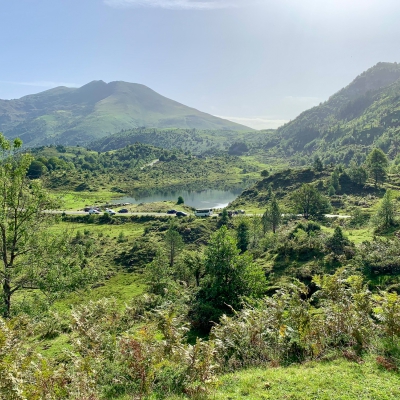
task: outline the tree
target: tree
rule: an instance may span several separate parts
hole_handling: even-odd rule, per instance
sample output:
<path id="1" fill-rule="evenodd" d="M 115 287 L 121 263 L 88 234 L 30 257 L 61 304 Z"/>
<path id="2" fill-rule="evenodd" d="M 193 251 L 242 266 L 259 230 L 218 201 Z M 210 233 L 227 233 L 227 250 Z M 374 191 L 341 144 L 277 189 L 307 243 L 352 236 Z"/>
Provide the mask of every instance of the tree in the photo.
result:
<path id="1" fill-rule="evenodd" d="M 267 170 L 262 170 L 261 173 L 261 177 L 266 178 L 269 176 L 269 171 Z"/>
<path id="2" fill-rule="evenodd" d="M 271 199 L 273 195 L 272 184 L 273 183 L 269 183 L 267 187 L 267 195 L 268 199 Z"/>
<path id="3" fill-rule="evenodd" d="M 331 196 L 335 195 L 336 192 L 334 187 L 331 185 L 330 185 L 328 189 L 328 196 Z"/>
<path id="4" fill-rule="evenodd" d="M 366 162 L 367 168 L 374 181 L 375 188 L 380 182 L 382 182 L 387 178 L 387 169 L 389 165 L 388 159 L 385 154 L 382 150 L 378 148 L 374 148 L 370 153 L 367 158 Z"/>
<path id="5" fill-rule="evenodd" d="M 395 210 L 391 190 L 387 190 L 384 196 L 381 201 L 378 209 L 376 213 L 373 218 L 374 225 L 378 228 L 382 228 L 386 229 L 391 226 L 395 225 Z"/>
<path id="6" fill-rule="evenodd" d="M 327 246 L 333 253 L 338 254 L 342 254 L 346 246 L 351 246 L 351 242 L 345 237 L 341 228 L 340 227 L 336 227 L 333 234 L 329 239 L 328 237 L 326 244 Z"/>
<path id="7" fill-rule="evenodd" d="M 259 218 L 261 217 L 254 215 L 250 220 L 250 248 L 254 249 L 258 247 L 259 241 L 262 236 L 262 218 Z"/>
<path id="8" fill-rule="evenodd" d="M 223 313 L 232 313 L 231 307 L 238 310 L 241 306 L 241 298 L 244 296 L 259 296 L 265 288 L 266 279 L 263 271 L 252 263 L 252 256 L 246 253 L 239 255 L 240 251 L 237 247 L 237 242 L 229 233 L 227 227 L 223 226 L 216 232 L 212 235 L 205 253 L 205 257 L 204 262 L 206 275 L 203 281 L 202 287 L 198 294 L 197 301 L 197 315 L 200 323 L 209 327 L 210 321 L 217 321 Z"/>
<path id="9" fill-rule="evenodd" d="M 226 226 L 228 224 L 229 220 L 229 216 L 228 211 L 224 208 L 222 212 L 221 217 L 218 222 L 218 224 L 221 228 L 221 226 Z"/>
<path id="10" fill-rule="evenodd" d="M 292 199 L 296 212 L 300 212 L 304 218 L 308 219 L 311 215 L 315 216 L 319 216 L 330 211 L 331 208 L 329 200 L 318 191 L 315 187 L 310 184 L 303 184 L 300 188 L 293 193 Z"/>
<path id="11" fill-rule="evenodd" d="M 198 288 L 200 285 L 200 281 L 204 276 L 205 271 L 204 262 L 204 258 L 202 253 L 198 251 L 194 252 L 195 251 L 191 252 L 186 252 L 184 255 L 183 260 L 184 264 L 188 270 L 192 273 L 195 279 L 196 285 Z"/>
<path id="12" fill-rule="evenodd" d="M 268 205 L 266 210 L 262 217 L 263 233 L 265 234 L 266 233 L 268 229 L 272 229 L 273 233 L 276 233 L 276 231 L 280 224 L 282 219 L 282 214 L 279 205 L 278 201 L 277 201 L 275 196 L 273 195 L 271 200 Z"/>
<path id="13" fill-rule="evenodd" d="M 339 192 L 341 189 L 340 183 L 339 180 L 340 176 L 338 168 L 335 168 L 331 175 L 331 187 L 332 185 L 335 190 L 335 193 Z"/>
<path id="14" fill-rule="evenodd" d="M 33 158 L 27 154 L 17 154 L 22 143 L 18 138 L 11 143 L 0 134 L 0 148 L 1 152 L 0 169 L 0 278 L 3 300 L 2 304 L 3 314 L 7 319 L 10 315 L 12 296 L 21 289 L 39 289 L 47 293 L 57 293 L 78 287 L 81 277 L 84 281 L 93 271 L 89 268 L 85 268 L 87 261 L 85 257 L 85 250 L 79 246 L 72 249 L 72 244 L 64 234 L 52 235 L 47 228 L 54 222 L 54 215 L 43 211 L 55 209 L 58 203 L 43 189 L 40 180 L 30 181 L 26 175 Z"/>
<path id="15" fill-rule="evenodd" d="M 242 218 L 238 225 L 236 230 L 237 246 L 238 248 L 242 253 L 246 251 L 249 245 L 250 241 L 250 232 L 249 225 L 246 219 Z"/>
<path id="16" fill-rule="evenodd" d="M 315 156 L 313 164 L 313 168 L 317 171 L 319 172 L 323 171 L 323 165 L 321 160 L 319 156 Z"/>
<path id="17" fill-rule="evenodd" d="M 163 296 L 166 294 L 166 290 L 170 289 L 174 284 L 174 272 L 172 267 L 170 267 L 170 260 L 167 260 L 166 253 L 159 251 L 151 262 L 146 265 L 144 276 L 149 292 L 158 295 Z"/>
<path id="18" fill-rule="evenodd" d="M 179 196 L 177 201 L 177 205 L 184 204 L 184 200 L 182 196 Z"/>
<path id="19" fill-rule="evenodd" d="M 178 255 L 180 250 L 182 249 L 184 245 L 183 240 L 180 234 L 176 231 L 175 226 L 171 224 L 165 236 L 165 240 L 168 256 L 169 261 L 169 265 L 171 268 L 174 264 L 176 256 Z"/>
<path id="20" fill-rule="evenodd" d="M 364 185 L 368 178 L 368 173 L 366 169 L 362 166 L 360 166 L 353 160 L 352 160 L 349 167 L 348 174 L 352 182 L 356 183 L 358 185 Z"/>
<path id="21" fill-rule="evenodd" d="M 29 167 L 27 174 L 30 179 L 37 179 L 41 177 L 47 170 L 47 168 L 42 162 L 35 160 L 33 160 Z"/>

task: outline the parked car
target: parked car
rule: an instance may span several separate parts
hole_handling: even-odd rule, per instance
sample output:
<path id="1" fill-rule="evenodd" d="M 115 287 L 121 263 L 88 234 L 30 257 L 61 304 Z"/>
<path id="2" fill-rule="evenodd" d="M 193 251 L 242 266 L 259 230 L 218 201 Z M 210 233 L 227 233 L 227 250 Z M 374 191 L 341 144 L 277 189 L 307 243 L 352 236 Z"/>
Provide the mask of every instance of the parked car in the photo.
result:
<path id="1" fill-rule="evenodd" d="M 167 214 L 175 214 L 178 212 L 176 210 L 172 209 L 173 210 L 169 210 L 168 209 Z"/>
<path id="2" fill-rule="evenodd" d="M 187 213 L 186 213 L 182 211 L 177 211 L 176 214 L 177 217 L 183 217 L 187 216 Z"/>
<path id="3" fill-rule="evenodd" d="M 108 213 L 110 215 L 114 215 L 117 213 L 113 210 L 111 209 L 107 209 L 106 208 L 105 213 Z"/>
<path id="4" fill-rule="evenodd" d="M 90 214 L 99 214 L 101 213 L 97 210 L 95 209 L 91 209 L 87 212 Z"/>
<path id="5" fill-rule="evenodd" d="M 121 209 L 117 212 L 120 213 L 127 213 L 130 211 L 128 209 L 124 208 L 122 209 Z"/>

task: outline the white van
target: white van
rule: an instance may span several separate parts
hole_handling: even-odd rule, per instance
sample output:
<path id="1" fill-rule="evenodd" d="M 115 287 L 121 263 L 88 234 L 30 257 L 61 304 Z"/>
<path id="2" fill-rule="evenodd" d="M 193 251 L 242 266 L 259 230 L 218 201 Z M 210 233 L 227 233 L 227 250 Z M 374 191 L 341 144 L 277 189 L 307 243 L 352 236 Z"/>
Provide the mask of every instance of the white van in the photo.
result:
<path id="1" fill-rule="evenodd" d="M 200 217 L 207 217 L 213 215 L 213 209 L 197 209 L 195 212 L 195 216 Z"/>

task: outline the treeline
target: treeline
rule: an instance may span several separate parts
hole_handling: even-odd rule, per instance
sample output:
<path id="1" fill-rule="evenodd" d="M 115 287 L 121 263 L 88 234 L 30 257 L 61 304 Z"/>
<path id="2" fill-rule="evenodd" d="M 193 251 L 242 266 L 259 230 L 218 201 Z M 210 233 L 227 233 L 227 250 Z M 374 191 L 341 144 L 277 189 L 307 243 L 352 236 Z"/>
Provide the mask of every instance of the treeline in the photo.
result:
<path id="1" fill-rule="evenodd" d="M 231 187 L 250 180 L 254 181 L 258 167 L 237 157 L 224 154 L 217 156 L 194 156 L 189 152 L 183 152 L 179 150 L 168 150 L 147 145 L 137 143 L 117 150 L 100 153 L 80 147 L 69 147 L 57 146 L 32 149 L 30 153 L 34 158 L 28 170 L 28 177 L 32 179 L 46 178 L 47 186 L 53 189 L 63 188 L 76 191 L 92 191 L 99 190 L 99 186 L 108 187 L 112 191 L 124 193 L 132 192 L 133 188 L 149 191 L 154 188 L 185 189 L 193 189 L 194 185 L 205 188 L 214 187 Z"/>
<path id="2" fill-rule="evenodd" d="M 30 151 L 34 158 L 28 171 L 28 176 L 33 179 L 38 178 L 49 172 L 65 170 L 70 171 L 72 170 L 97 172 L 110 171 L 118 171 L 138 168 L 155 159 L 166 161 L 176 160 L 186 156 L 178 150 L 171 151 L 147 145 L 137 143 L 116 151 L 102 153 L 83 148 L 75 147 L 65 147 L 61 145 L 35 148 Z"/>
<path id="3" fill-rule="evenodd" d="M 400 124 L 399 101 L 400 85 L 398 79 L 400 75 L 398 64 L 380 63 L 358 77 L 348 86 L 332 96 L 328 100 L 302 113 L 298 117 L 279 128 L 275 133 L 267 135 L 260 141 L 259 148 L 271 156 L 282 158 L 291 158 L 296 165 L 307 165 L 313 156 L 318 155 L 324 164 L 337 164 L 341 163 L 347 165 L 352 161 L 359 163 L 364 161 L 368 152 L 373 148 L 377 147 L 384 151 L 392 160 L 398 156 L 400 139 Z"/>
<path id="4" fill-rule="evenodd" d="M 195 155 L 210 154 L 217 155 L 225 152 L 230 148 L 230 154 L 237 154 L 238 149 L 241 155 L 247 149 L 247 145 L 240 145 L 239 147 L 234 143 L 240 143 L 244 140 L 249 143 L 253 143 L 265 135 L 264 133 L 254 132 L 241 133 L 227 130 L 209 130 L 187 129 L 164 129 L 146 128 L 142 127 L 129 130 L 125 130 L 102 139 L 95 141 L 90 144 L 91 148 L 97 151 L 107 151 L 119 149 L 137 142 L 160 147 L 167 149 L 179 149 L 183 151 L 188 151 Z"/>

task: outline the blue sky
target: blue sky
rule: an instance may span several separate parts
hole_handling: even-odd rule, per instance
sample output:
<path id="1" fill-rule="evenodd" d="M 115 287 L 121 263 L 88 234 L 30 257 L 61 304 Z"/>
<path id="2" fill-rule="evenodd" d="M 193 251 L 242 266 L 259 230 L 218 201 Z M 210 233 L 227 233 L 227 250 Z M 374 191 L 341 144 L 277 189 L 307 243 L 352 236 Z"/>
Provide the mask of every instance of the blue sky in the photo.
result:
<path id="1" fill-rule="evenodd" d="M 294 118 L 302 111 L 325 100 L 363 71 L 380 61 L 400 62 L 400 2 L 395 0 L 151 0 L 16 0 L 2 2 L 0 9 L 2 25 L 1 54 L 0 99 L 17 98 L 61 85 L 80 86 L 90 81 L 100 79 L 106 81 L 121 80 L 144 84 L 165 96 L 201 110 L 258 128 L 276 127 L 286 121 Z"/>

